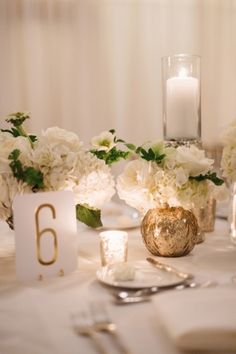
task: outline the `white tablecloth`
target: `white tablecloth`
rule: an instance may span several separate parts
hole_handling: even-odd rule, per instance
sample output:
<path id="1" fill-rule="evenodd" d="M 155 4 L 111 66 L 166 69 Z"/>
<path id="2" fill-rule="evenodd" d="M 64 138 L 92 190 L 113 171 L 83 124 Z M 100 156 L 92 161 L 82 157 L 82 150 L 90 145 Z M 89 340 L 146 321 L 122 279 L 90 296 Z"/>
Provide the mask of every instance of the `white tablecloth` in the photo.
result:
<path id="1" fill-rule="evenodd" d="M 133 305 L 119 306 L 113 304 L 111 295 L 107 289 L 96 280 L 96 271 L 100 266 L 100 261 L 98 231 L 91 230 L 80 224 L 78 228 L 78 269 L 72 274 L 62 277 L 35 282 L 27 286 L 17 283 L 15 276 L 14 253 L 14 233 L 8 229 L 6 224 L 0 223 L 0 354 L 95 354 L 96 350 L 88 338 L 76 336 L 71 327 L 70 318 L 70 313 L 74 311 L 84 309 L 91 300 L 98 299 L 106 301 L 110 315 L 117 325 L 122 338 L 129 348 L 132 354 L 177 354 L 182 352 L 176 349 L 159 322 L 152 302 Z M 196 246 L 190 254 L 184 257 L 176 258 L 163 258 L 162 260 L 179 268 L 195 274 L 197 280 L 211 279 L 217 281 L 221 285 L 233 286 L 231 279 L 236 273 L 236 247 L 231 244 L 229 239 L 226 222 L 217 220 L 216 229 L 213 233 L 206 234 L 206 241 Z M 129 260 L 143 260 L 150 255 L 143 243 L 139 229 L 129 230 L 129 247 L 128 256 Z M 115 349 L 111 348 L 109 353 L 116 354 Z M 106 336 L 107 346 L 111 345 Z"/>

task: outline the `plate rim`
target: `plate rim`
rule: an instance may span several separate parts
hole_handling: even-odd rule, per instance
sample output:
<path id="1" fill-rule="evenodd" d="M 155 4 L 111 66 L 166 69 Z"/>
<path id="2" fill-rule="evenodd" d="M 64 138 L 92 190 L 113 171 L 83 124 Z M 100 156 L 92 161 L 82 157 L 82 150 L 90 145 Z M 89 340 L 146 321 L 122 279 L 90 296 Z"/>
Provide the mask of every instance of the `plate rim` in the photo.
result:
<path id="1" fill-rule="evenodd" d="M 107 265 L 99 268 L 96 272 L 96 277 L 97 279 L 100 283 L 109 287 L 115 288 L 126 289 L 131 289 L 135 290 L 142 289 L 146 289 L 154 287 L 157 287 L 161 289 L 169 288 L 173 286 L 174 287 L 182 284 L 186 282 L 186 279 L 180 278 L 179 281 L 173 282 L 163 285 L 153 283 L 152 285 L 145 285 L 141 286 L 137 285 L 138 286 L 133 285 L 133 286 L 127 284 L 126 286 L 124 281 L 121 283 L 117 281 L 109 282 L 105 281 L 99 277 L 99 272 L 109 267 L 114 266 L 112 265 Z M 134 263 L 143 262 L 141 261 L 135 261 L 131 262 L 128 263 Z M 152 267 L 151 265 L 147 264 L 146 265 L 147 267 L 151 269 Z"/>
<path id="2" fill-rule="evenodd" d="M 130 218 L 133 222 L 134 223 L 130 222 L 132 223 L 126 225 L 117 223 L 118 224 L 114 224 L 111 226 L 104 224 L 104 220 L 103 219 L 109 218 L 109 215 L 106 215 L 106 212 L 102 208 L 101 219 L 101 220 L 103 224 L 102 228 L 107 229 L 112 229 L 116 228 L 123 229 L 130 229 L 139 228 L 141 225 L 142 218 L 139 212 L 134 208 L 127 205 L 120 204 L 118 203 L 112 202 L 108 209 L 117 211 L 116 210 L 120 211 L 120 215 L 113 216 L 113 218 L 117 218 L 123 215 L 124 215 Z M 132 213 L 137 213 L 138 217 L 132 218 L 131 216 Z M 129 212 L 131 213 L 127 213 L 127 210 L 131 211 Z"/>

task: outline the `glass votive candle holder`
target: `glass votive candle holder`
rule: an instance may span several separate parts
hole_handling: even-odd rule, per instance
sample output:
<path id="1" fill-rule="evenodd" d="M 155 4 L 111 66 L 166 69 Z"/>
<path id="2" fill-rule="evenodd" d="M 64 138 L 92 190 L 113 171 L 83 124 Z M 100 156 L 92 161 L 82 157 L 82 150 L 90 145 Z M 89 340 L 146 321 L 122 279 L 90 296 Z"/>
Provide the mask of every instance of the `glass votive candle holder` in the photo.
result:
<path id="1" fill-rule="evenodd" d="M 128 247 L 128 236 L 127 232 L 123 231 L 115 230 L 107 230 L 109 231 L 104 231 L 100 233 L 100 251 L 102 267 L 103 266 L 110 264 L 125 262 L 127 261 Z"/>

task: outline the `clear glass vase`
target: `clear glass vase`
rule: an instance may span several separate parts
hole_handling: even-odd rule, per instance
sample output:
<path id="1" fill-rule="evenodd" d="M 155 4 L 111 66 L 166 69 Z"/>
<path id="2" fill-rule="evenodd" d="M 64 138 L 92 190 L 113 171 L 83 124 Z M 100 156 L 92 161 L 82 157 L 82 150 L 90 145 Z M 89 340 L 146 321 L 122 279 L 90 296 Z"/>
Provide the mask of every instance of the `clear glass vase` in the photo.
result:
<path id="1" fill-rule="evenodd" d="M 162 58 L 163 99 L 163 125 L 164 141 L 180 141 L 187 142 L 192 141 L 196 144 L 201 138 L 201 96 L 200 73 L 200 57 L 195 55 L 187 54 L 177 54 L 177 55 L 165 57 Z"/>

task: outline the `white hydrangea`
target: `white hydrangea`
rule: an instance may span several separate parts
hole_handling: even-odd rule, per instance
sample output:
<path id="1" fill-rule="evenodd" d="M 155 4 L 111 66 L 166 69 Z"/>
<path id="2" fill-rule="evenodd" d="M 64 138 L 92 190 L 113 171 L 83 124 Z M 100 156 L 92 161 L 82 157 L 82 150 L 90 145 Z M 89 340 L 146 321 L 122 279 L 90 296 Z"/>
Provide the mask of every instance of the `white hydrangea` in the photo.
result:
<path id="1" fill-rule="evenodd" d="M 155 181 L 153 178 L 152 164 L 144 160 L 134 160 L 127 163 L 123 173 L 118 177 L 117 182 L 117 189 L 120 199 L 125 200 L 127 204 L 137 209 L 144 214 L 149 208 L 155 207 L 155 203 L 153 193 L 154 188 L 155 190 Z"/>
<path id="2" fill-rule="evenodd" d="M 4 173 L 6 174 L 0 174 L 0 219 L 2 220 L 6 220 L 10 217 L 12 216 L 12 205 L 14 198 L 16 195 L 20 195 L 26 193 L 32 193 L 31 189 L 27 184 L 22 182 L 18 182 L 13 176 L 13 175 L 9 173 Z"/>
<path id="3" fill-rule="evenodd" d="M 222 139 L 224 146 L 222 155 L 221 166 L 223 173 L 223 177 L 224 177 L 231 183 L 236 182 L 236 121 L 234 121 L 226 128 L 222 136 Z"/>
<path id="4" fill-rule="evenodd" d="M 235 182 L 236 180 L 236 146 L 228 145 L 223 148 L 222 158 L 221 162 L 221 166 L 223 173 L 223 177 L 224 177 L 230 182 Z"/>
<path id="5" fill-rule="evenodd" d="M 27 167 L 31 166 L 43 173 L 44 185 L 43 191 L 70 190 L 74 192 L 75 200 L 76 204 L 85 204 L 89 207 L 99 209 L 107 202 L 109 201 L 115 192 L 114 185 L 114 180 L 110 169 L 103 160 L 100 160 L 90 152 L 86 152 L 81 141 L 76 134 L 57 127 L 51 127 L 42 133 L 32 147 L 28 139 L 20 136 L 16 138 L 7 133 L 0 133 L 0 219 L 7 220 L 12 214 L 12 203 L 16 194 L 31 193 L 31 187 L 15 178 L 9 165 L 10 161 L 8 158 L 10 153 L 16 149 L 20 149 L 20 154 L 19 158 L 23 165 Z"/>
<path id="6" fill-rule="evenodd" d="M 22 163 L 26 166 L 32 166 L 32 159 L 31 146 L 29 140 L 21 136 L 17 137 L 13 137 L 11 134 L 0 132 L 0 219 L 7 220 L 12 214 L 12 203 L 14 198 L 16 194 L 22 194 L 26 192 L 30 192 L 30 187 L 24 183 L 17 181 L 13 176 L 9 163 L 10 163 L 9 156 L 12 151 L 16 149 L 21 150 L 21 159 Z"/>
<path id="7" fill-rule="evenodd" d="M 204 206 L 211 195 L 217 196 L 217 190 L 220 190 L 219 196 L 223 197 L 225 187 L 219 187 L 209 180 L 198 181 L 188 178 L 199 176 L 200 174 L 205 175 L 212 170 L 213 160 L 206 158 L 204 151 L 200 150 L 194 146 L 186 147 L 181 146 L 176 149 L 167 147 L 164 151 L 165 157 L 163 161 L 159 164 L 153 161 L 148 161 L 141 159 L 133 160 L 127 164 L 123 172 L 117 179 L 117 189 L 119 197 L 124 200 L 129 205 L 137 209 L 144 215 L 150 209 L 163 206 L 167 204 L 170 206 L 181 206 L 187 209 L 190 209 L 197 205 L 199 207 Z"/>
<path id="8" fill-rule="evenodd" d="M 13 150 L 17 149 L 21 151 L 21 159 L 22 163 L 26 166 L 30 166 L 32 163 L 32 149 L 29 140 L 24 137 L 21 136 L 17 137 L 13 137 L 11 134 L 0 132 L 0 173 L 11 173 L 11 170 L 9 166 L 9 158 L 8 158 L 10 154 Z"/>
<path id="9" fill-rule="evenodd" d="M 74 192 L 75 200 L 76 204 L 85 204 L 93 208 L 100 209 L 102 205 L 110 200 L 115 192 L 114 187 L 114 181 L 110 169 L 104 162 L 85 150 L 76 134 L 54 127 L 46 130 L 38 140 L 35 146 L 34 153 L 34 160 L 37 167 L 42 171 L 44 176 L 45 190 L 70 190 Z"/>

